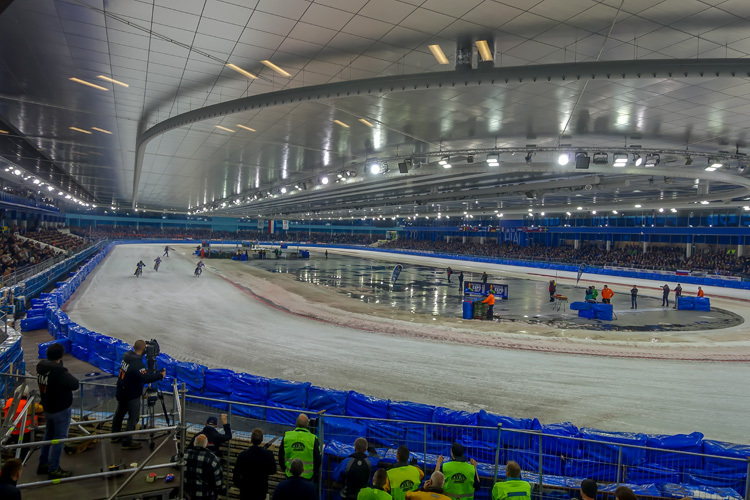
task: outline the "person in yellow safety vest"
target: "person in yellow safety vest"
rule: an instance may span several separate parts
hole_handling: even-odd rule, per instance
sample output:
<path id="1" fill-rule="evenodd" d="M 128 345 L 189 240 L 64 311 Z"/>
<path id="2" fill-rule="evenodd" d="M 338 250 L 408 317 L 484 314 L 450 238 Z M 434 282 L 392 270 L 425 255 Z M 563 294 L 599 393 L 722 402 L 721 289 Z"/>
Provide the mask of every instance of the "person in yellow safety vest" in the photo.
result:
<path id="1" fill-rule="evenodd" d="M 375 473 L 373 479 L 373 488 L 367 487 L 360 489 L 356 500 L 392 500 L 392 495 L 384 490 L 385 485 L 388 479 L 387 473 L 385 469 L 378 469 Z"/>
<path id="2" fill-rule="evenodd" d="M 444 493 L 444 474 L 439 471 L 434 471 L 430 479 L 426 481 L 424 487 L 414 491 L 410 491 L 406 493 L 406 500 L 451 500 L 451 498 Z"/>
<path id="3" fill-rule="evenodd" d="M 405 500 L 406 492 L 416 490 L 419 486 L 424 476 L 424 472 L 418 467 L 409 463 L 409 458 L 410 454 L 407 446 L 401 445 L 397 450 L 396 454 L 397 462 L 390 467 L 387 472 L 387 480 L 384 489 L 386 492 L 390 492 L 394 500 Z"/>
<path id="4" fill-rule="evenodd" d="M 309 429 L 310 421 L 306 414 L 301 414 L 297 417 L 296 424 L 296 428 L 291 431 L 287 431 L 284 436 L 280 445 L 278 453 L 278 460 L 280 468 L 285 473 L 287 477 L 291 477 L 290 465 L 292 460 L 296 458 L 300 459 L 303 463 L 304 469 L 301 477 L 310 480 L 317 478 L 320 470 L 321 462 L 321 447 L 318 437 L 311 433 Z"/>
<path id="5" fill-rule="evenodd" d="M 513 461 L 509 461 L 506 465 L 506 478 L 504 482 L 499 482 L 495 484 L 492 490 L 492 500 L 503 500 L 512 498 L 512 500 L 531 500 L 531 487 L 529 483 L 520 479 L 521 470 L 519 465 Z"/>
<path id="6" fill-rule="evenodd" d="M 464 447 L 461 443 L 453 442 L 451 448 L 451 461 L 445 462 L 442 454 L 437 458 L 436 470 L 441 470 L 442 464 L 442 471 L 445 477 L 444 491 L 446 495 L 455 500 L 473 500 L 475 490 L 479 488 L 480 482 L 474 458 L 467 462 L 465 455 Z"/>
<path id="7" fill-rule="evenodd" d="M 492 320 L 494 317 L 494 310 L 495 298 L 494 293 L 490 290 L 486 299 L 482 301 L 482 303 L 486 303 L 488 304 L 487 317 L 488 320 Z"/>

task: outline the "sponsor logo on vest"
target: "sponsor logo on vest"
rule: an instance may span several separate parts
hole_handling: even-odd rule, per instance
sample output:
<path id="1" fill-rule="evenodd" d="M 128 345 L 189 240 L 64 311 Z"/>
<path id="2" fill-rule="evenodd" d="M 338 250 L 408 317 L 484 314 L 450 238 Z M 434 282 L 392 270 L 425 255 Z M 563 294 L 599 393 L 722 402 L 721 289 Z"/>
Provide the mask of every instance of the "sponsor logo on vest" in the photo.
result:
<path id="1" fill-rule="evenodd" d="M 467 479 L 465 475 L 461 473 L 456 473 L 451 476 L 452 481 L 458 483 L 462 483 L 466 482 Z"/>
<path id="2" fill-rule="evenodd" d="M 410 480 L 407 479 L 400 484 L 400 489 L 403 491 L 410 491 L 412 490 L 414 486 L 414 482 Z"/>
<path id="3" fill-rule="evenodd" d="M 291 445 L 291 450 L 299 452 L 300 451 L 304 451 L 306 448 L 304 444 L 300 442 L 296 442 Z"/>

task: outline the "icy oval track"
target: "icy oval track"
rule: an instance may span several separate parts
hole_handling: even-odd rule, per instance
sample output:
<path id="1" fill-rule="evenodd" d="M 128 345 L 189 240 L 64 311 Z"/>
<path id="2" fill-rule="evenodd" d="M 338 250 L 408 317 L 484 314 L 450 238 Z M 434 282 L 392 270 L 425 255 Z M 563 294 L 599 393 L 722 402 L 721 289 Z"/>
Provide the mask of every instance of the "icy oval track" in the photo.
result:
<path id="1" fill-rule="evenodd" d="M 175 252 L 163 262 L 158 273 L 153 271 L 153 259 L 162 253 L 163 245 L 119 245 L 86 280 L 64 308 L 72 320 L 92 330 L 126 340 L 157 338 L 165 352 L 179 359 L 271 377 L 308 381 L 321 386 L 344 390 L 353 390 L 383 398 L 411 401 L 473 411 L 480 409 L 516 417 L 537 417 L 543 422 L 570 421 L 581 427 L 652 433 L 688 433 L 698 429 L 708 438 L 747 443 L 747 388 L 750 383 L 750 363 L 693 362 L 566 355 L 440 343 L 385 335 L 309 320 L 271 307 L 227 281 L 206 270 L 200 278 L 192 276 L 197 258 Z M 139 258 L 148 264 L 143 277 L 137 279 L 132 274 Z"/>

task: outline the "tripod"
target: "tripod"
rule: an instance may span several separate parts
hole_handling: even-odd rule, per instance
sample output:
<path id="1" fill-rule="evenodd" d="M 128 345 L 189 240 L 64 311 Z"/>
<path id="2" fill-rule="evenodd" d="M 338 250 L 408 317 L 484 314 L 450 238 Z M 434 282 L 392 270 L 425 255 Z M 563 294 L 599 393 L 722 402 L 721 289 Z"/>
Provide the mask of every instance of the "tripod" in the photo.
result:
<path id="1" fill-rule="evenodd" d="M 171 425 L 169 416 L 164 399 L 163 392 L 149 383 L 145 390 L 144 397 L 146 401 L 145 424 L 145 428 L 155 429 L 155 411 L 156 401 L 160 399 L 164 417 L 168 426 Z M 155 446 L 155 433 L 149 433 L 149 447 L 152 451 Z"/>

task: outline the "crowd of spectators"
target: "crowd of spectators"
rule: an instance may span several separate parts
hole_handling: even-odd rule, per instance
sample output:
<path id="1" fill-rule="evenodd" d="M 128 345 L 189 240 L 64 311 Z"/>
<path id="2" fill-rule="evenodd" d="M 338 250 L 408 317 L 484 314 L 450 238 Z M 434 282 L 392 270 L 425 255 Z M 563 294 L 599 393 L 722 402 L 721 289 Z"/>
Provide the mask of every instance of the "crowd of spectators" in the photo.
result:
<path id="1" fill-rule="evenodd" d="M 68 251 L 74 251 L 85 246 L 87 241 L 77 236 L 60 232 L 55 230 L 41 230 L 34 232 L 26 232 L 25 236 L 34 240 Z"/>
<path id="2" fill-rule="evenodd" d="M 450 242 L 434 242 L 421 240 L 399 239 L 385 243 L 384 248 L 400 249 L 475 256 L 576 264 L 584 264 L 590 266 L 608 266 L 655 270 L 673 271 L 680 270 L 706 272 L 710 274 L 745 276 L 750 276 L 750 258 L 737 256 L 732 250 L 721 249 L 713 250 L 707 249 L 687 257 L 684 246 L 650 246 L 644 254 L 641 245 L 631 245 L 607 250 L 603 247 L 592 245 L 576 249 L 571 246 L 548 247 L 540 245 L 523 246 L 510 242 L 463 243 L 458 241 Z"/>
<path id="3" fill-rule="evenodd" d="M 373 243 L 382 237 L 366 235 L 301 231 L 286 231 L 270 234 L 264 231 L 219 231 L 201 228 L 168 228 L 121 226 L 109 226 L 101 225 L 96 227 L 71 227 L 71 232 L 78 235 L 95 239 L 165 239 L 190 239 L 197 240 L 210 239 L 237 240 L 263 240 L 306 241 L 323 244 L 339 244 L 368 245 Z"/>
<path id="4" fill-rule="evenodd" d="M 34 241 L 22 239 L 9 232 L 0 235 L 0 271 L 4 277 L 25 267 L 38 264 L 56 256 L 56 252 L 51 248 Z"/>

